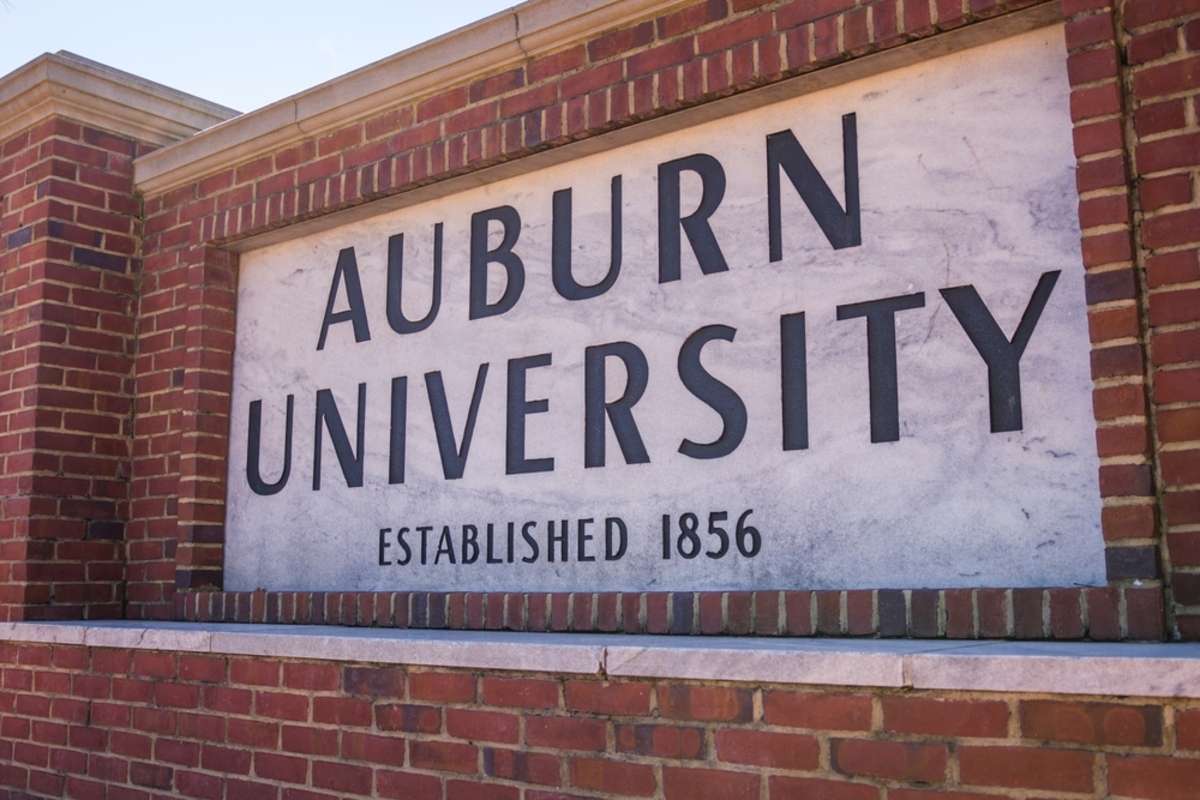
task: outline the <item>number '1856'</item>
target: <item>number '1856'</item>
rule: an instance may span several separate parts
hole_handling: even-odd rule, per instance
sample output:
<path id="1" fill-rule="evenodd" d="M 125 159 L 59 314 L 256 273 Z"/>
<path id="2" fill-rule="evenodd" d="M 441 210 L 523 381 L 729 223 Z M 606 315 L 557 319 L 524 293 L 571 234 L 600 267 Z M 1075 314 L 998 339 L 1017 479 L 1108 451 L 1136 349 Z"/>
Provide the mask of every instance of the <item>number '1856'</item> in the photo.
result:
<path id="1" fill-rule="evenodd" d="M 694 559 L 701 554 L 712 559 L 720 559 L 730 554 L 734 547 L 743 557 L 752 558 L 760 551 L 762 542 L 760 532 L 748 521 L 754 509 L 748 509 L 739 514 L 731 532 L 728 527 L 730 516 L 728 511 L 714 511 L 707 514 L 707 530 L 701 530 L 701 520 L 695 513 L 686 512 L 678 516 L 677 523 L 671 514 L 663 514 L 662 519 L 662 558 L 669 561 L 673 551 L 685 559 Z"/>

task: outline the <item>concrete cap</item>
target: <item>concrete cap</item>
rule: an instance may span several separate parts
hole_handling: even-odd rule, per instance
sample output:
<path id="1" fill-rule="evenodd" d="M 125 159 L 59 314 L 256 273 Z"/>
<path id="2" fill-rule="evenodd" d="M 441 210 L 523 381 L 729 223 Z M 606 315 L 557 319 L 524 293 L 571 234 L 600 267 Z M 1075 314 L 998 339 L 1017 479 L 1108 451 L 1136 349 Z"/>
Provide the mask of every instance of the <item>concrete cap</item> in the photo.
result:
<path id="1" fill-rule="evenodd" d="M 42 55 L 0 78 L 0 108 L 5 109 L 0 121 L 0 141 L 46 117 L 56 114 L 105 130 L 154 144 L 170 144 L 237 115 L 237 111 L 179 91 L 66 51 Z"/>
<path id="2" fill-rule="evenodd" d="M 917 640 L 801 639 L 742 637 L 683 637 L 358 628 L 322 626 L 113 621 L 103 622 L 0 623 L 0 641 L 42 643 L 268 657 L 384 663 L 410 666 L 519 671 L 655 679 L 675 679 L 804 685 L 1177 698 L 1200 698 L 1200 643 L 1163 644 Z"/>

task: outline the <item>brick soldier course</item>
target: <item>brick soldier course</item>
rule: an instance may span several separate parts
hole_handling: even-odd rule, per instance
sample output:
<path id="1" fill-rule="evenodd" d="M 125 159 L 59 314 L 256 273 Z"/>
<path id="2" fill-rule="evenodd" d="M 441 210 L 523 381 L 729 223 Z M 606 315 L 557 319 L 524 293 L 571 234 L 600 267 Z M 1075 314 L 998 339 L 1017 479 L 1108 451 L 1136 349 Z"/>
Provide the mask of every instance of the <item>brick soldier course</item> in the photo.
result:
<path id="1" fill-rule="evenodd" d="M 1200 4 L 1192 0 L 877 0 L 536 1 L 247 116 L 68 54 L 45 55 L 0 82 L 0 621 L 113 619 L 500 631 L 972 639 L 1198 641 L 1200 634 Z M 468 186 L 473 178 L 503 177 L 727 113 L 725 103 L 749 107 L 1060 21 L 1064 24 L 1086 281 L 1108 586 L 816 591 L 793 585 L 752 592 L 380 593 L 222 592 L 226 475 L 239 251 Z M 0 647 L 0 781 L 12 797 L 208 798 L 441 797 L 807 797 L 837 800 L 958 800 L 1108 797 L 1172 800 L 1200 796 L 1200 687 L 1179 686 L 1175 695 L 1110 698 L 1105 692 L 965 691 L 636 678 L 423 667 L 53 644 L 15 632 Z"/>

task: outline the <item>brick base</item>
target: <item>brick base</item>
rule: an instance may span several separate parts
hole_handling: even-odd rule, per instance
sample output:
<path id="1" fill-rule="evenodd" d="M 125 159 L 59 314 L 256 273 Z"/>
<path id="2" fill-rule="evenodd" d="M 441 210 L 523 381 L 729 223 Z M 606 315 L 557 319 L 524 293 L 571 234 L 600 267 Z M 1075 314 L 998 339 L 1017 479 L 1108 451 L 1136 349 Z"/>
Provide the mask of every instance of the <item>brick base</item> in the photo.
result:
<path id="1" fill-rule="evenodd" d="M 1159 587 L 1097 587 L 881 590 L 682 592 L 561 592 L 557 593 L 411 592 L 234 592 L 204 591 L 176 594 L 176 618 L 189 621 L 469 630 L 609 632 L 696 635 L 821 636 L 856 636 L 966 639 L 1161 640 L 1165 634 L 1162 595 Z"/>
<path id="2" fill-rule="evenodd" d="M 613 681 L 538 673 L 480 673 L 359 664 L 13 643 L 0 645 L 0 798 L 62 797 L 122 800 L 181 797 L 215 800 L 331 800 L 335 797 L 568 799 L 653 796 L 670 800 L 797 798 L 829 800 L 970 800 L 1045 797 L 1193 800 L 1200 785 L 1200 702 L 846 689 L 654 681 Z"/>

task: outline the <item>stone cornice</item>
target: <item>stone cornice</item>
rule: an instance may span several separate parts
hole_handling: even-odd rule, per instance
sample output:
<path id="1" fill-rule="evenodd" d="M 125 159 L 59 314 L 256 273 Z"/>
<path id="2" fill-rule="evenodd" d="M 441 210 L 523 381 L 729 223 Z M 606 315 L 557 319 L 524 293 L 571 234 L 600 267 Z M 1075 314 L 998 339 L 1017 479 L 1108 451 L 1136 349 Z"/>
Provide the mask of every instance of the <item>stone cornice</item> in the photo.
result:
<path id="1" fill-rule="evenodd" d="M 380 110 L 523 60 L 533 54 L 548 52 L 582 38 L 587 32 L 599 32 L 680 4 L 681 0 L 531 0 L 254 111 L 242 115 L 178 143 L 146 155 L 135 162 L 135 183 L 145 194 L 157 193 L 325 130 L 370 116 Z"/>
<path id="2" fill-rule="evenodd" d="M 54 114 L 154 144 L 163 145 L 178 141 L 236 115 L 236 111 L 64 51 L 42 55 L 0 79 L 0 141 Z"/>

